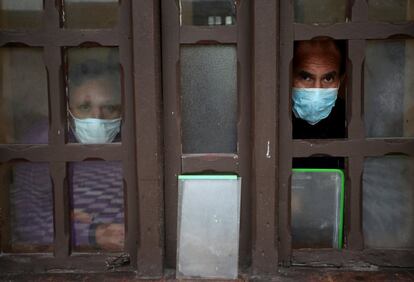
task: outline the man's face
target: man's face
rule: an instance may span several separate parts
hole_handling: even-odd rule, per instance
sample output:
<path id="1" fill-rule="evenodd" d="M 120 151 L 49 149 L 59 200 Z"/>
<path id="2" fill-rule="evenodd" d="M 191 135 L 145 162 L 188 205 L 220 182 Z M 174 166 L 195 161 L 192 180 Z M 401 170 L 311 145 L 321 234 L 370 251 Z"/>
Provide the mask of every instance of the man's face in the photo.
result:
<path id="1" fill-rule="evenodd" d="M 338 88 L 340 81 L 340 53 L 335 47 L 333 42 L 329 41 L 320 44 L 313 44 L 310 42 L 300 42 L 296 49 L 295 58 L 296 65 L 294 66 L 293 75 L 293 87 L 300 88 Z"/>
<path id="2" fill-rule="evenodd" d="M 69 107 L 74 117 L 82 119 L 86 118 L 109 119 L 119 118 L 121 115 L 121 107 L 119 97 L 114 91 L 114 87 L 107 81 L 103 79 L 95 79 L 91 80 L 88 80 L 78 87 L 74 88 L 70 95 Z"/>

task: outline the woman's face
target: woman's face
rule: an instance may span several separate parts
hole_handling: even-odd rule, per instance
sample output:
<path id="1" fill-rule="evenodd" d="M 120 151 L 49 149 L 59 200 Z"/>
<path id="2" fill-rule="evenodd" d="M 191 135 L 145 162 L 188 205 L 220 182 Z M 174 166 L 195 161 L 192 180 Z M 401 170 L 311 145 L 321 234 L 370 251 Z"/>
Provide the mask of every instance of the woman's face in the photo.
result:
<path id="1" fill-rule="evenodd" d="M 104 119 L 115 119 L 121 117 L 121 105 L 119 93 L 115 93 L 114 86 L 107 80 L 103 78 L 95 79 L 88 80 L 79 86 L 74 88 L 70 93 L 69 106 L 70 110 L 74 117 L 81 119 L 89 118 Z"/>

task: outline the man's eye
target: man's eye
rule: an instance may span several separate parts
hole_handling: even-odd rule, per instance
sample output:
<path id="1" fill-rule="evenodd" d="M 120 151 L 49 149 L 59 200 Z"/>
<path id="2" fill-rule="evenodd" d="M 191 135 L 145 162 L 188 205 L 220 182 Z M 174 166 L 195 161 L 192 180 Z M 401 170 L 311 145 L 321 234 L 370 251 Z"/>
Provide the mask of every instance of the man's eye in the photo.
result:
<path id="1" fill-rule="evenodd" d="M 335 77 L 330 75 L 328 76 L 327 76 L 324 78 L 325 82 L 330 83 L 334 81 Z"/>
<path id="2" fill-rule="evenodd" d="M 309 81 L 311 80 L 311 77 L 310 76 L 305 74 L 301 74 L 300 77 L 302 80 Z"/>

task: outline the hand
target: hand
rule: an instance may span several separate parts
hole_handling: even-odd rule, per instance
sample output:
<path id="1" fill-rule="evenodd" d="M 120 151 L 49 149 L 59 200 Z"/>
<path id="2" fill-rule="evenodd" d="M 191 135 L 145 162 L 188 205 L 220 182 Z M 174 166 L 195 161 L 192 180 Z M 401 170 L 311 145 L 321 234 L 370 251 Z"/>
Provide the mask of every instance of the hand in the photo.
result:
<path id="1" fill-rule="evenodd" d="M 96 229 L 95 238 L 97 243 L 103 250 L 116 251 L 122 251 L 124 247 L 124 241 L 125 233 L 123 224 L 115 223 L 110 224 L 100 224 Z"/>
<path id="2" fill-rule="evenodd" d="M 92 223 L 93 218 L 92 217 L 91 215 L 85 212 L 80 209 L 74 209 L 72 213 L 72 217 L 74 221 L 78 221 L 82 223 Z"/>

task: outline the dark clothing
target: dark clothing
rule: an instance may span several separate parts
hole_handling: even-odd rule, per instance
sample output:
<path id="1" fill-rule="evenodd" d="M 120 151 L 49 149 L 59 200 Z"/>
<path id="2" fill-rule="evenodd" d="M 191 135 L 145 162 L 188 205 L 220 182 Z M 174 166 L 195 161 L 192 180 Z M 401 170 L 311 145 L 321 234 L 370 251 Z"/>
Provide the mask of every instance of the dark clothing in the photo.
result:
<path id="1" fill-rule="evenodd" d="M 307 121 L 297 118 L 296 118 L 292 112 L 293 134 L 293 139 L 323 139 L 346 138 L 345 108 L 345 104 L 344 100 L 338 97 L 338 98 L 329 116 L 318 123 L 314 125 L 310 125 Z M 308 158 L 293 158 L 292 168 L 335 168 L 344 169 L 344 158 L 324 156 L 315 157 Z"/>
<path id="2" fill-rule="evenodd" d="M 307 121 L 294 117 L 296 116 L 292 113 L 293 139 L 319 139 L 342 138 L 346 138 L 345 113 L 345 104 L 344 100 L 338 97 L 338 98 L 329 116 L 321 121 L 314 125 L 310 125 Z"/>

